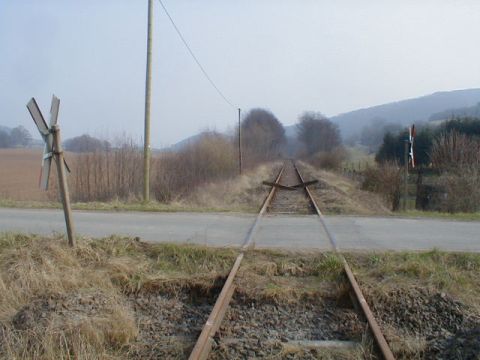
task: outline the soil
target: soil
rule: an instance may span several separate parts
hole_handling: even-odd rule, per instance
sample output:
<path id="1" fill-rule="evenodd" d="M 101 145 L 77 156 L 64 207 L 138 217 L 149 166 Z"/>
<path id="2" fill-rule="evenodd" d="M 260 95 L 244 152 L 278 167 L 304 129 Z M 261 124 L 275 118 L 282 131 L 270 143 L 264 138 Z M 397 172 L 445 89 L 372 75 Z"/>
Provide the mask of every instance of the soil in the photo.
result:
<path id="1" fill-rule="evenodd" d="M 425 340 L 425 347 L 420 350 L 418 355 L 423 359 L 480 359 L 480 315 L 466 305 L 444 293 L 422 288 L 413 288 L 405 289 L 399 288 L 382 295 L 373 296 L 369 289 L 364 289 L 368 302 L 372 307 L 376 317 L 380 323 L 381 327 L 390 329 L 390 338 L 400 338 L 407 337 Z M 407 359 L 411 355 L 399 353 L 397 357 Z"/>
<path id="2" fill-rule="evenodd" d="M 139 335 L 133 344 L 129 353 L 129 358 L 138 359 L 180 359 L 187 358 L 206 321 L 213 306 L 214 298 L 193 301 L 187 293 L 179 294 L 175 297 L 150 293 L 129 295 L 129 302 L 134 310 L 139 330 Z"/>

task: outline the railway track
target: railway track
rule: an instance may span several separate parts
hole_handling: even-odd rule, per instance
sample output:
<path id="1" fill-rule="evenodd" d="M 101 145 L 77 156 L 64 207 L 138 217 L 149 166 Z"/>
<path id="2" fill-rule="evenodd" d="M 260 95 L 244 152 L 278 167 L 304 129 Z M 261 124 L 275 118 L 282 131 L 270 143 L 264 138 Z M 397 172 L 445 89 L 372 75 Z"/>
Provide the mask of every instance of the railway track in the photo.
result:
<path id="1" fill-rule="evenodd" d="M 235 290 L 235 279 L 247 249 L 254 244 L 253 240 L 262 218 L 266 213 L 279 214 L 316 214 L 329 238 L 333 249 L 341 259 L 346 277 L 351 290 L 350 293 L 355 306 L 366 320 L 378 350 L 382 357 L 387 360 L 392 360 L 394 357 L 370 308 L 366 301 L 349 265 L 339 251 L 334 235 L 330 231 L 325 222 L 321 211 L 293 160 L 289 160 L 284 163 L 252 226 L 246 236 L 240 251 L 209 316 L 195 345 L 190 355 L 189 360 L 207 359 L 211 350 L 215 335 L 219 329 L 226 313 Z"/>

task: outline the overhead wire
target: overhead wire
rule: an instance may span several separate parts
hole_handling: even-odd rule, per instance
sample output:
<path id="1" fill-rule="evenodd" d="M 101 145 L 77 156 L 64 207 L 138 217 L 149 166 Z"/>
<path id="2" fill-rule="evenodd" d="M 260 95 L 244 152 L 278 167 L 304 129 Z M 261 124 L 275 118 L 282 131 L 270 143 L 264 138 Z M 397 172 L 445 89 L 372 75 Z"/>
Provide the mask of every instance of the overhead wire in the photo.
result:
<path id="1" fill-rule="evenodd" d="M 205 77 L 220 96 L 227 104 L 233 108 L 237 108 L 224 94 L 219 88 L 208 74 L 194 53 L 186 40 L 177 26 L 175 22 L 165 6 L 162 1 L 163 0 L 158 0 L 163 9 L 181 40 L 197 65 Z"/>

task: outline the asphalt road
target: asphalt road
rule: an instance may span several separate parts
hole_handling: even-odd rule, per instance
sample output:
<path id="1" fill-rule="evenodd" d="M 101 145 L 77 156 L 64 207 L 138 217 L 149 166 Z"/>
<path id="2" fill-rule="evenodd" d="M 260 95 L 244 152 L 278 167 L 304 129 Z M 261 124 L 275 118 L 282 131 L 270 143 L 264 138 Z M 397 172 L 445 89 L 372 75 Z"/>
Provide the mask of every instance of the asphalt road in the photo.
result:
<path id="1" fill-rule="evenodd" d="M 240 246 L 256 216 L 247 214 L 194 213 L 156 213 L 122 212 L 115 213 L 75 211 L 74 218 L 77 234 L 95 237 L 102 237 L 112 234 L 138 236 L 144 241 L 190 243 L 219 246 Z M 422 250 L 436 248 L 444 250 L 473 251 L 480 252 L 480 222 L 449 221 L 437 219 L 418 219 L 340 216 L 326 216 L 326 222 L 331 232 L 335 235 L 338 246 L 343 250 Z M 300 249 L 330 249 L 332 248 L 317 216 L 268 215 L 263 218 L 254 239 L 256 247 L 276 247 Z M 58 210 L 33 210 L 0 208 L 0 231 L 17 231 L 47 235 L 65 231 L 63 213 Z"/>

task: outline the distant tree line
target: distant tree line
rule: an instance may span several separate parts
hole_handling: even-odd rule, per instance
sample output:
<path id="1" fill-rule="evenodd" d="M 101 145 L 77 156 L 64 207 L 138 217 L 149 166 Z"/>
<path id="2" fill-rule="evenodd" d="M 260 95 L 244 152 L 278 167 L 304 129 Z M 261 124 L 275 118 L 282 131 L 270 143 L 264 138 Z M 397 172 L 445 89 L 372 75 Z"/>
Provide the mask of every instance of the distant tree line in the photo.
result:
<path id="1" fill-rule="evenodd" d="M 65 140 L 64 144 L 64 148 L 68 151 L 74 152 L 81 153 L 93 152 L 103 150 L 108 150 L 111 148 L 111 144 L 107 141 L 98 139 L 87 134 L 83 134 L 83 135 L 75 137 Z"/>
<path id="2" fill-rule="evenodd" d="M 28 130 L 21 126 L 19 126 L 14 128 L 9 131 L 0 129 L 0 148 L 5 148 L 24 147 L 30 145 L 32 141 L 32 137 Z"/>
<path id="3" fill-rule="evenodd" d="M 462 135 L 469 138 L 473 137 L 478 139 L 480 136 L 480 118 L 455 118 L 447 121 L 437 126 L 427 125 L 420 127 L 417 132 L 414 142 L 415 161 L 417 165 L 428 165 L 432 163 L 432 152 L 433 146 L 439 142 L 443 138 L 456 134 L 456 136 Z M 388 132 L 384 135 L 383 141 L 376 155 L 376 161 L 380 163 L 391 162 L 396 162 L 400 164 L 404 164 L 404 146 L 405 142 L 408 138 L 408 134 L 407 129 L 396 133 Z M 465 151 L 468 149 L 463 149 L 460 151 Z"/>

